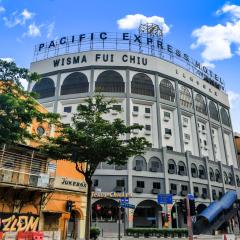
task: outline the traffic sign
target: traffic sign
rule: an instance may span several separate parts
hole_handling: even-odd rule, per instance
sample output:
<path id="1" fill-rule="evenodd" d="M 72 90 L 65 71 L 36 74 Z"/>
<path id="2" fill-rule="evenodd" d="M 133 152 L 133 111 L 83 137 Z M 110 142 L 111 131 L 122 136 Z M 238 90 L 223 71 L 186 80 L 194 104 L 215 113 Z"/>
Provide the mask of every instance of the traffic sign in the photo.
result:
<path id="1" fill-rule="evenodd" d="M 120 207 L 127 208 L 135 209 L 135 205 L 127 203 L 120 203 Z"/>
<path id="2" fill-rule="evenodd" d="M 171 194 L 158 194 L 158 198 L 157 201 L 158 199 L 158 204 L 173 204 L 173 195 Z"/>

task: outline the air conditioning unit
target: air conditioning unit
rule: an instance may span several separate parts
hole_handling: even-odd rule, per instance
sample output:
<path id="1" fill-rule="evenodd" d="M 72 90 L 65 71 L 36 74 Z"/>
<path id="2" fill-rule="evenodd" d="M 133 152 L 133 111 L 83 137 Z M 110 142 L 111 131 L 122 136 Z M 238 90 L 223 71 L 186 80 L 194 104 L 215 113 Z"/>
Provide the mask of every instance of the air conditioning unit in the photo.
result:
<path id="1" fill-rule="evenodd" d="M 37 186 L 40 187 L 44 187 L 45 188 L 49 186 L 49 174 L 40 174 L 40 177 L 39 175 Z"/>
<path id="2" fill-rule="evenodd" d="M 113 115 L 118 115 L 118 112 L 113 110 L 111 113 Z"/>
<path id="3" fill-rule="evenodd" d="M 137 111 L 133 111 L 132 114 L 134 116 L 138 116 L 139 113 Z"/>
<path id="4" fill-rule="evenodd" d="M 175 172 L 175 170 L 173 169 L 169 169 L 168 172 L 170 174 L 174 174 Z"/>
<path id="5" fill-rule="evenodd" d="M 165 134 L 164 137 L 166 139 L 170 139 L 171 135 L 169 134 Z"/>
<path id="6" fill-rule="evenodd" d="M 152 194 L 159 194 L 160 193 L 160 189 L 153 188 L 152 190 Z"/>
<path id="7" fill-rule="evenodd" d="M 115 192 L 123 192 L 123 187 L 119 186 L 116 186 L 115 188 Z"/>
<path id="8" fill-rule="evenodd" d="M 188 139 L 184 139 L 184 143 L 187 144 L 189 143 L 189 140 Z"/>
<path id="9" fill-rule="evenodd" d="M 170 117 L 164 116 L 163 120 L 166 122 L 168 122 L 170 119 Z"/>
<path id="10" fill-rule="evenodd" d="M 185 190 L 182 190 L 181 192 L 181 196 L 185 196 L 189 193 Z"/>
<path id="11" fill-rule="evenodd" d="M 151 167 L 150 170 L 152 172 L 158 172 L 158 168 L 156 167 Z"/>
<path id="12" fill-rule="evenodd" d="M 135 166 L 135 170 L 138 171 L 142 171 L 142 166 Z"/>
<path id="13" fill-rule="evenodd" d="M 63 114 L 62 113 L 61 118 L 65 118 L 69 115 L 66 114 Z"/>
<path id="14" fill-rule="evenodd" d="M 199 192 L 194 192 L 194 195 L 196 198 L 200 196 Z"/>
<path id="15" fill-rule="evenodd" d="M 206 193 L 202 193 L 202 198 L 205 199 L 208 197 Z"/>
<path id="16" fill-rule="evenodd" d="M 3 169 L 0 173 L 1 174 L 0 177 L 0 181 L 5 182 L 12 182 L 12 175 L 13 175 L 12 171 L 4 170 Z"/>
<path id="17" fill-rule="evenodd" d="M 39 176 L 34 175 L 30 175 L 29 180 L 29 185 L 32 186 L 36 187 L 38 184 L 38 180 Z"/>
<path id="18" fill-rule="evenodd" d="M 171 189 L 170 192 L 171 194 L 176 195 L 177 195 L 177 190 L 175 189 Z"/>
<path id="19" fill-rule="evenodd" d="M 139 133 L 139 129 L 133 129 L 132 132 L 134 134 L 138 134 Z"/>
<path id="20" fill-rule="evenodd" d="M 142 193 L 143 192 L 143 188 L 137 187 L 135 189 L 135 193 Z"/>
<path id="21" fill-rule="evenodd" d="M 188 125 L 188 123 L 187 122 L 183 122 L 182 126 L 183 124 L 183 127 L 187 127 Z"/>
<path id="22" fill-rule="evenodd" d="M 202 134 L 205 135 L 206 133 L 206 131 L 204 130 L 202 130 Z"/>
<path id="23" fill-rule="evenodd" d="M 204 150 L 208 150 L 208 147 L 206 146 L 205 145 Z"/>
<path id="24" fill-rule="evenodd" d="M 145 135 L 151 135 L 151 131 L 149 130 L 145 130 L 144 134 L 145 132 Z"/>
<path id="25" fill-rule="evenodd" d="M 151 116 L 151 114 L 149 113 L 145 113 L 144 116 L 146 118 L 150 118 Z"/>

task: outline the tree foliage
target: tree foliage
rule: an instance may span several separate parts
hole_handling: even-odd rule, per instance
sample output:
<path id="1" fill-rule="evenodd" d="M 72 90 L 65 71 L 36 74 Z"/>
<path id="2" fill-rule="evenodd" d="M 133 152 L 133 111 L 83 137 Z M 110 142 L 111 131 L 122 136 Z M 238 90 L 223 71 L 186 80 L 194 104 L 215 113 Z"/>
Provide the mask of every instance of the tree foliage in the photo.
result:
<path id="1" fill-rule="evenodd" d="M 38 102 L 34 98 L 35 95 L 24 90 L 20 82 L 20 78 L 26 78 L 30 81 L 36 79 L 38 75 L 36 73 L 32 74 L 29 74 L 28 70 L 24 68 L 18 68 L 15 63 L 11 62 L 11 63 L 0 60 L 0 144 L 23 143 L 29 139 L 34 139 L 38 136 L 27 129 L 31 126 L 33 119 L 35 119 L 39 122 L 43 122 L 56 123 L 58 115 L 51 113 L 44 113 L 40 111 Z"/>
<path id="2" fill-rule="evenodd" d="M 127 126 L 122 119 L 116 119 L 111 122 L 104 118 L 110 111 L 114 111 L 113 106 L 114 100 L 105 100 L 103 96 L 97 95 L 93 98 L 87 99 L 85 104 L 80 104 L 72 119 L 72 123 L 69 127 L 64 127 L 59 130 L 58 137 L 54 138 L 49 138 L 50 144 L 43 146 L 44 152 L 47 152 L 52 158 L 69 160 L 75 163 L 77 171 L 83 175 L 88 186 L 87 197 L 87 205 L 85 239 L 89 240 L 90 224 L 91 193 L 92 181 L 92 177 L 99 163 L 104 162 L 110 164 L 121 165 L 126 164 L 129 157 L 142 153 L 149 143 L 142 137 L 129 137 L 133 129 L 142 129 L 142 126 L 137 125 Z"/>

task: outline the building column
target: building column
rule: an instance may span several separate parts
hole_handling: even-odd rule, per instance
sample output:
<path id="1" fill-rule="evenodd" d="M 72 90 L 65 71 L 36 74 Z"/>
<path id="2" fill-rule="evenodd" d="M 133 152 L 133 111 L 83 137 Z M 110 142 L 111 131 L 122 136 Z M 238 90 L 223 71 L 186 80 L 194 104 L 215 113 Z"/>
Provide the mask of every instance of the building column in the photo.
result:
<path id="1" fill-rule="evenodd" d="M 208 157 L 204 157 L 205 164 L 206 170 L 206 174 L 208 182 L 208 188 L 210 196 L 209 195 L 210 198 L 211 203 L 213 201 L 212 194 L 212 190 L 210 177 L 209 172 L 209 165 L 208 161 L 209 161 Z"/>
<path id="2" fill-rule="evenodd" d="M 184 145 L 183 134 L 182 126 L 181 113 L 180 103 L 179 88 L 178 83 L 179 82 L 175 81 L 175 85 L 176 99 L 177 107 L 178 121 L 179 131 L 180 145 L 182 154 L 184 151 L 185 153 L 184 149 Z"/>
<path id="3" fill-rule="evenodd" d="M 157 212 L 157 227 L 161 229 L 162 229 L 162 211 L 160 211 L 160 208 Z"/>
<path id="4" fill-rule="evenodd" d="M 158 146 L 161 150 L 162 146 L 162 134 L 161 123 L 161 119 L 160 102 L 160 92 L 159 87 L 158 76 L 159 75 L 155 74 L 155 85 L 156 101 L 156 110 L 157 120 L 158 136 Z"/>
<path id="5" fill-rule="evenodd" d="M 93 96 L 94 94 L 94 70 L 95 69 L 91 68 L 90 75 L 90 84 L 89 82 L 90 89 L 89 87 L 90 92 L 90 96 Z"/>
<path id="6" fill-rule="evenodd" d="M 223 192 L 226 193 L 226 190 L 224 178 L 223 173 L 222 164 L 220 161 L 218 162 L 221 176 L 223 188 Z"/>
<path id="7" fill-rule="evenodd" d="M 190 152 L 188 151 L 187 150 L 185 154 L 186 158 L 186 166 L 187 168 L 189 181 L 190 193 L 194 194 L 194 191 L 192 179 L 191 169 L 190 158 Z"/>
<path id="8" fill-rule="evenodd" d="M 59 73 L 58 72 L 56 85 L 55 92 L 55 97 L 53 109 L 53 112 L 56 113 L 58 112 L 58 104 L 60 92 L 60 86 L 61 74 Z"/>
<path id="9" fill-rule="evenodd" d="M 170 193 L 169 186 L 169 181 L 168 166 L 167 151 L 166 147 L 164 147 L 162 148 L 163 158 L 163 167 L 164 171 L 165 187 L 165 192 L 166 194 Z"/>

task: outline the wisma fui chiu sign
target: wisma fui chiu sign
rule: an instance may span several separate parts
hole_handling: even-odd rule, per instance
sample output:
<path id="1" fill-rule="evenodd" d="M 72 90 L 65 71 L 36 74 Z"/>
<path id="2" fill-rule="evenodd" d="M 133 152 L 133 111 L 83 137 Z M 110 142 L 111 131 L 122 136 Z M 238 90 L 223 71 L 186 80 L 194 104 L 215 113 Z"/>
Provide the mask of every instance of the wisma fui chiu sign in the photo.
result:
<path id="1" fill-rule="evenodd" d="M 58 56 L 64 54 L 95 50 L 109 50 L 124 51 L 135 52 L 155 56 L 167 61 L 169 61 L 184 68 L 213 85 L 219 89 L 224 90 L 224 83 L 221 78 L 199 62 L 193 59 L 187 54 L 169 44 L 165 43 L 162 38 L 154 35 L 144 34 L 140 33 L 136 34 L 125 32 L 120 33 L 101 32 L 97 33 L 91 33 L 68 36 L 64 36 L 58 39 L 36 45 L 34 55 L 34 61 L 36 61 Z"/>

